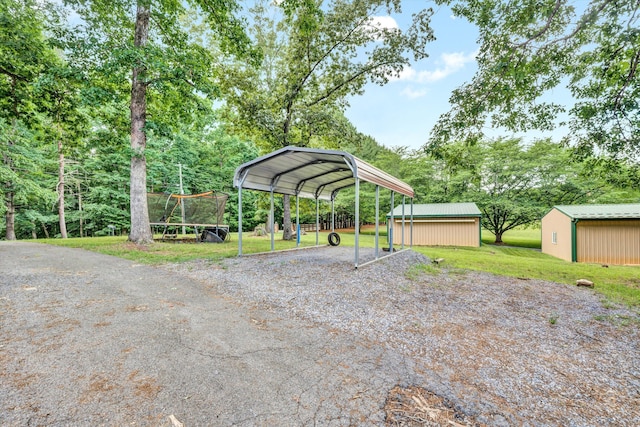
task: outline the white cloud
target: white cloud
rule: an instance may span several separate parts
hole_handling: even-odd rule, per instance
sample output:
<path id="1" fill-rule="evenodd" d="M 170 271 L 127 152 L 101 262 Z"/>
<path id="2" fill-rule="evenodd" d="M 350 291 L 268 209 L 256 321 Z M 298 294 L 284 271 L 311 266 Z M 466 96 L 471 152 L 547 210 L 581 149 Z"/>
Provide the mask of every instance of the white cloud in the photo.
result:
<path id="1" fill-rule="evenodd" d="M 375 16 L 370 19 L 370 25 L 380 28 L 393 29 L 400 28 L 395 20 L 395 19 L 390 16 Z"/>
<path id="2" fill-rule="evenodd" d="M 424 96 L 428 93 L 428 89 L 419 89 L 417 90 L 410 86 L 408 86 L 400 93 L 403 95 L 411 99 L 414 99 L 419 98 Z"/>
<path id="3" fill-rule="evenodd" d="M 368 21 L 361 26 L 362 31 L 367 34 L 370 39 L 374 41 L 378 41 L 382 39 L 385 31 L 389 31 L 398 30 L 399 27 L 395 19 L 390 16 L 376 16 L 368 19 Z"/>
<path id="4" fill-rule="evenodd" d="M 407 81 L 418 83 L 432 83 L 443 79 L 455 73 L 463 68 L 467 63 L 475 61 L 478 51 L 476 51 L 466 55 L 462 52 L 446 53 L 441 54 L 440 59 L 436 62 L 440 66 L 434 70 L 417 71 L 412 68 L 405 69 L 396 80 Z"/>
<path id="5" fill-rule="evenodd" d="M 415 69 L 410 67 L 406 67 L 401 71 L 399 76 L 390 78 L 390 80 L 397 80 L 412 81 L 416 78 L 417 73 Z"/>

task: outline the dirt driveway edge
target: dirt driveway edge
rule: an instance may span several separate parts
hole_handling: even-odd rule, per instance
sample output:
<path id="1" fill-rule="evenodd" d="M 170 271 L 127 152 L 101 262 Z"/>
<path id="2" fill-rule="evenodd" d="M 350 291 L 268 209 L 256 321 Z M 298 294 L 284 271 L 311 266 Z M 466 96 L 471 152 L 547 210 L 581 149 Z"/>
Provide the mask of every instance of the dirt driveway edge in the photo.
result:
<path id="1" fill-rule="evenodd" d="M 0 242 L 0 363 L 3 367 L 0 384 L 0 425 L 171 425 L 170 414 L 185 425 L 378 425 L 384 422 L 383 404 L 388 391 L 397 383 L 423 382 L 413 371 L 409 360 L 383 349 L 363 347 L 348 336 L 313 327 L 312 323 L 283 318 L 267 311 L 247 307 L 204 289 L 198 282 L 172 272 L 82 250 L 21 242 Z"/>

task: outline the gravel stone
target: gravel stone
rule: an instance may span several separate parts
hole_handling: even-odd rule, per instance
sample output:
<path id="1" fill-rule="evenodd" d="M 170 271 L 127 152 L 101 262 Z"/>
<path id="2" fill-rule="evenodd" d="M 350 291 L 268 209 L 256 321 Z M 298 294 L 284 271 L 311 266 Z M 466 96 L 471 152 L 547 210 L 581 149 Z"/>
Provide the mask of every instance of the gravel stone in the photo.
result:
<path id="1" fill-rule="evenodd" d="M 154 267 L 87 251 L 23 242 L 0 242 L 0 426 L 174 426 L 173 418 L 187 426 L 413 426 L 464 425 L 513 426 L 640 426 L 640 317 L 637 311 L 606 302 L 593 289 L 447 268 L 446 261 L 436 266 L 421 254 L 408 250 L 386 255 L 377 262 L 354 269 L 353 247 L 326 247 L 226 259 L 218 262 L 198 261 Z M 406 407 L 420 397 L 423 406 L 441 402 L 443 408 Z M 361 249 L 361 264 L 375 257 L 371 250 Z"/>
<path id="2" fill-rule="evenodd" d="M 309 249 L 228 259 L 216 264 L 201 261 L 172 265 L 170 269 L 200 281 L 222 295 L 271 312 L 341 334 L 346 334 L 370 347 L 381 348 L 411 360 L 413 372 L 425 378 L 425 384 L 417 384 L 447 399 L 463 413 L 476 419 L 479 424 L 495 425 L 640 426 L 640 317 L 636 311 L 604 302 L 595 291 L 545 281 L 508 278 L 484 273 L 436 267 L 425 256 L 410 250 L 389 255 L 375 263 L 354 269 L 353 247 L 321 247 Z M 374 258 L 372 250 L 360 249 L 361 263 Z M 430 265 L 434 273 L 419 269 L 418 265 Z"/>

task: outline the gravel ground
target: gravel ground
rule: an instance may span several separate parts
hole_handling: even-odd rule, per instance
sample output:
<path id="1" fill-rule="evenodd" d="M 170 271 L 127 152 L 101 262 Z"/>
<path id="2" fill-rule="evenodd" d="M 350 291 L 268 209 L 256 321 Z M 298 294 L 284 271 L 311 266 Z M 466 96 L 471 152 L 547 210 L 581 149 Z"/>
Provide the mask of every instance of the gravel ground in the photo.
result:
<path id="1" fill-rule="evenodd" d="M 640 426 L 639 313 L 603 302 L 593 290 L 534 280 L 519 280 L 434 266 L 423 256 L 411 251 L 399 252 L 354 271 L 353 248 L 328 247 L 230 259 L 215 263 L 202 261 L 155 267 L 86 251 L 24 242 L 0 242 L 0 426 L 186 426 L 439 426 L 474 425 L 507 426 Z M 363 248 L 360 263 L 374 256 Z"/>
<path id="2" fill-rule="evenodd" d="M 417 388 L 445 400 L 447 407 L 455 411 L 458 424 L 499 425 L 640 426 L 640 316 L 635 312 L 602 301 L 593 290 L 537 280 L 522 280 L 441 267 L 415 267 L 430 264 L 428 259 L 412 251 L 399 252 L 357 270 L 353 269 L 353 248 L 324 247 L 289 252 L 228 259 L 218 263 L 199 261 L 166 266 L 170 270 L 199 281 L 210 291 L 284 318 L 296 319 L 339 335 L 351 337 L 366 347 L 392 352 L 411 362 L 412 378 L 422 378 L 423 384 L 400 384 L 406 390 Z M 393 402 L 387 402 L 387 425 L 439 425 L 426 407 L 421 418 L 395 417 L 389 411 Z M 361 263 L 373 257 L 372 253 L 361 249 Z M 406 414 L 415 413 L 416 408 L 406 408 Z M 441 425 L 456 425 L 448 421 Z"/>

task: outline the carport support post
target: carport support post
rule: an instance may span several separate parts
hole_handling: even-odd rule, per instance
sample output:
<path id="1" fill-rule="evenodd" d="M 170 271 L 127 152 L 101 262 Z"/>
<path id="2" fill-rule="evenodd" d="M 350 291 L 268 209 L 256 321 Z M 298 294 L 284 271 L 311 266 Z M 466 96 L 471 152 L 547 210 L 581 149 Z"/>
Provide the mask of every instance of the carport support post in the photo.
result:
<path id="1" fill-rule="evenodd" d="M 296 194 L 296 247 L 299 247 L 300 243 L 300 232 L 299 213 L 299 196 L 300 195 Z"/>
<path id="2" fill-rule="evenodd" d="M 242 217 L 243 219 L 242 212 L 242 190 L 243 184 L 247 176 L 248 172 L 247 170 L 240 175 L 238 182 L 238 256 L 242 256 Z"/>
<path id="3" fill-rule="evenodd" d="M 316 246 L 320 245 L 319 244 L 319 199 L 320 198 L 316 197 Z"/>
<path id="4" fill-rule="evenodd" d="M 332 194 L 331 201 L 331 232 L 335 232 L 334 215 L 334 197 Z"/>
<path id="5" fill-rule="evenodd" d="M 355 182 L 355 267 L 357 270 L 359 259 L 359 227 L 360 223 L 359 214 L 359 178 L 356 177 Z"/>
<path id="6" fill-rule="evenodd" d="M 394 192 L 392 189 L 391 194 L 391 213 L 389 229 L 389 234 L 388 238 L 389 242 L 389 253 L 393 253 L 393 240 L 394 218 Z"/>
<path id="7" fill-rule="evenodd" d="M 375 227 L 375 259 L 378 259 L 379 255 L 379 247 L 378 249 L 379 241 L 379 185 L 376 185 L 375 198 L 375 222 L 376 220 Z"/>
<path id="8" fill-rule="evenodd" d="M 413 243 L 413 198 L 411 198 L 410 203 L 410 246 L 412 249 Z"/>
<path id="9" fill-rule="evenodd" d="M 401 241 L 401 248 L 404 249 L 405 226 L 405 195 L 403 195 L 402 198 L 402 224 L 401 228 L 402 232 Z"/>
<path id="10" fill-rule="evenodd" d="M 270 219 L 271 241 L 271 249 L 272 253 L 275 249 L 274 242 L 274 225 L 275 221 L 274 216 L 274 198 L 273 187 L 271 187 L 270 194 Z"/>
<path id="11" fill-rule="evenodd" d="M 242 256 L 242 185 L 241 183 L 238 187 L 238 256 Z"/>

